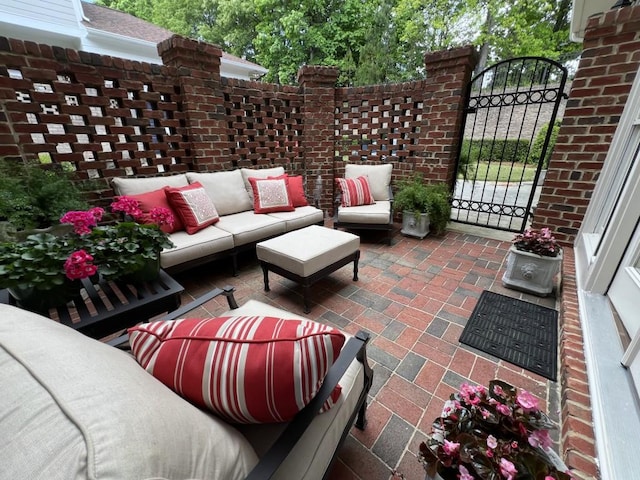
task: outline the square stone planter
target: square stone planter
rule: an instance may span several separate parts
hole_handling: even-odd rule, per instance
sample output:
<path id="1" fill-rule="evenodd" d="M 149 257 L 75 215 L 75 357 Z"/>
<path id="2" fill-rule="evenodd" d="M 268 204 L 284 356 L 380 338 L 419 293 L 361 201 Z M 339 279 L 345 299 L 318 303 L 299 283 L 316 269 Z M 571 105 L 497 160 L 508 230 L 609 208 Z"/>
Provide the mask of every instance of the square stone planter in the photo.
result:
<path id="1" fill-rule="evenodd" d="M 530 293 L 540 296 L 548 296 L 553 290 L 555 277 L 559 272 L 563 257 L 562 249 L 556 257 L 542 256 L 528 252 L 521 251 L 512 246 L 508 254 L 506 270 L 502 278 L 502 282 L 505 287 Z"/>
<path id="2" fill-rule="evenodd" d="M 427 236 L 429 232 L 430 222 L 428 214 L 424 213 L 417 218 L 414 213 L 405 210 L 402 215 L 402 226 L 401 233 L 404 235 L 410 236 L 422 239 Z"/>

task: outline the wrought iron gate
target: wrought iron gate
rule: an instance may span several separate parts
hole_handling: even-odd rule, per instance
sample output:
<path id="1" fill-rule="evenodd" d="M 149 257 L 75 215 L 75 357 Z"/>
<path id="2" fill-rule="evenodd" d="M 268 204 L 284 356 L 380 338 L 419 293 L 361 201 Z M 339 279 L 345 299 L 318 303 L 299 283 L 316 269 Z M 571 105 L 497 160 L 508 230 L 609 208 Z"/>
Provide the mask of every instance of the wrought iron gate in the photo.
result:
<path id="1" fill-rule="evenodd" d="M 536 200 L 536 187 L 542 184 L 542 173 L 551 152 L 550 140 L 555 137 L 554 127 L 559 108 L 563 99 L 567 70 L 560 64 L 552 60 L 536 57 L 523 57 L 497 63 L 475 76 L 468 85 L 466 95 L 467 100 L 457 160 L 457 178 L 454 187 L 451 220 L 520 233 L 524 230 Z"/>

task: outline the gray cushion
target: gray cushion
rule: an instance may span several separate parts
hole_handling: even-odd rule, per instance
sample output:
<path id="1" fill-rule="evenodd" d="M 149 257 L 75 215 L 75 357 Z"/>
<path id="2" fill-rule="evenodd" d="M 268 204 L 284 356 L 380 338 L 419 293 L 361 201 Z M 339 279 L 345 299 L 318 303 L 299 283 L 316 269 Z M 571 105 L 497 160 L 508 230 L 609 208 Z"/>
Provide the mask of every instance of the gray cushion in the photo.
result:
<path id="1" fill-rule="evenodd" d="M 235 247 L 262 240 L 269 237 L 281 234 L 285 232 L 285 222 L 267 214 L 256 214 L 251 210 L 221 217 L 219 222 L 215 223 L 215 227 L 223 230 L 232 234 Z"/>
<path id="2" fill-rule="evenodd" d="M 232 234 L 213 226 L 209 226 L 193 234 L 189 234 L 185 231 L 174 232 L 170 236 L 170 240 L 176 245 L 172 248 L 163 250 L 161 256 L 161 267 L 168 268 L 195 259 L 233 249 L 234 245 Z"/>
<path id="3" fill-rule="evenodd" d="M 189 404 L 142 369 L 130 355 L 92 339 L 54 321 L 14 307 L 0 304 L 0 383 L 3 387 L 0 397 L 0 477 L 8 479 L 107 479 L 114 480 L 155 478 L 180 479 L 243 479 L 257 462 L 256 453 L 241 434 L 232 427 Z"/>
<path id="4" fill-rule="evenodd" d="M 211 199 L 220 215 L 227 215 L 253 209 L 253 203 L 252 198 L 246 190 L 243 177 L 240 170 L 204 173 L 196 173 L 190 172 L 186 174 L 190 183 L 200 182 Z"/>
<path id="5" fill-rule="evenodd" d="M 277 212 L 269 213 L 268 215 L 277 219 L 285 222 L 285 231 L 290 231 L 322 222 L 324 217 L 323 211 L 317 208 L 310 206 L 306 206 L 302 207 L 296 207 L 295 211 L 289 212 Z"/>
<path id="6" fill-rule="evenodd" d="M 387 224 L 390 222 L 391 208 L 391 203 L 388 201 L 376 201 L 374 204 L 349 207 L 338 206 L 338 221 L 344 223 L 378 224 Z"/>

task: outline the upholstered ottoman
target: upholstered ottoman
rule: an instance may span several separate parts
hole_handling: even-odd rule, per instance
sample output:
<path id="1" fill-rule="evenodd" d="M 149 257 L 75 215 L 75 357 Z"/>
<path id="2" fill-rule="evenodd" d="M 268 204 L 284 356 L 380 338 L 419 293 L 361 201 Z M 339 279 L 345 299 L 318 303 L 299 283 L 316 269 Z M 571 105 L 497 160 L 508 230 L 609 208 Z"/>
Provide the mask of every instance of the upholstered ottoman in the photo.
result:
<path id="1" fill-rule="evenodd" d="M 358 281 L 358 263 L 360 254 L 359 245 L 359 237 L 353 234 L 316 225 L 312 225 L 256 244 L 257 257 L 260 261 L 264 276 L 264 291 L 270 291 L 269 285 L 268 272 L 272 271 L 284 277 L 301 284 L 303 288 L 304 312 L 310 313 L 309 296 L 311 285 L 345 265 L 353 261 L 353 280 Z"/>

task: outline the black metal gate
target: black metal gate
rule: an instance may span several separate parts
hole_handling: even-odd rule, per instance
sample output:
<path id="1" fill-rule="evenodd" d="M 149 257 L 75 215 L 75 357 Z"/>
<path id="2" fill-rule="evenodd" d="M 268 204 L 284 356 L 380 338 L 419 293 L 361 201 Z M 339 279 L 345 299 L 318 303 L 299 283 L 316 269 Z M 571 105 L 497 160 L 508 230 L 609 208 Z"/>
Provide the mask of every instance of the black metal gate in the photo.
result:
<path id="1" fill-rule="evenodd" d="M 537 200 L 536 190 L 542 183 L 544 170 L 553 146 L 550 142 L 557 134 L 556 119 L 564 94 L 567 71 L 562 65 L 552 60 L 536 57 L 523 57 L 500 62 L 488 68 L 473 78 L 467 88 L 467 99 L 457 163 L 457 177 L 454 187 L 451 221 L 460 222 L 516 232 L 523 232 Z"/>

